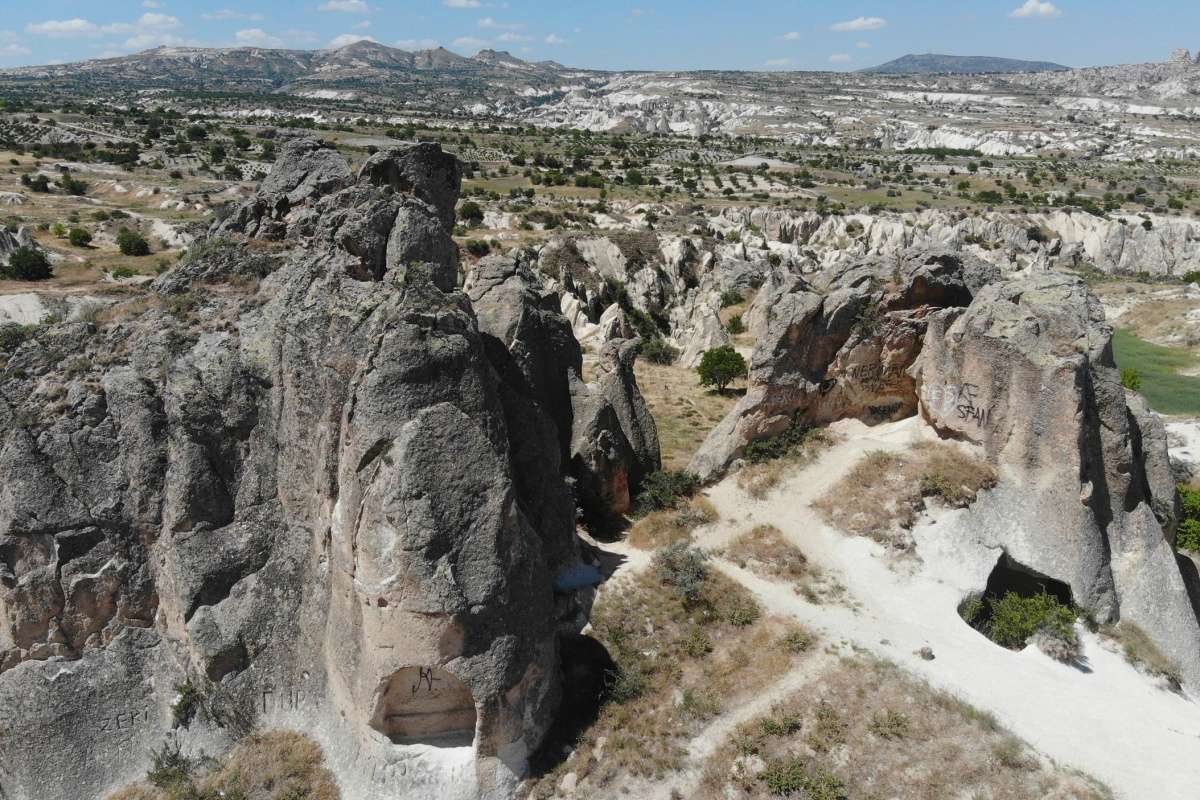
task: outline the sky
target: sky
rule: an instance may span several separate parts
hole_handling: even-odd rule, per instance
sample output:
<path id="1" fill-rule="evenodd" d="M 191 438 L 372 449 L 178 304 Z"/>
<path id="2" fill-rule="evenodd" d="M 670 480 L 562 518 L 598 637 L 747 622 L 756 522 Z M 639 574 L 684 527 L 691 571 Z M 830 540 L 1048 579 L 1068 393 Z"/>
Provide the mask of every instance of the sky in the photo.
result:
<path id="1" fill-rule="evenodd" d="M 552 59 L 568 65 L 600 69 L 766 69 L 851 70 L 876 65 L 908 53 L 930 52 L 1046 60 L 1075 66 L 1162 61 L 1178 46 L 1200 50 L 1200 3 L 1195 0 L 977 0 L 840 0 L 632 0 L 249 0 L 0 0 L 0 67 L 54 63 L 123 55 L 159 45 L 287 47 L 309 49 L 335 47 L 365 38 L 409 50 L 443 46 L 467 56 L 490 46 L 529 60 Z"/>

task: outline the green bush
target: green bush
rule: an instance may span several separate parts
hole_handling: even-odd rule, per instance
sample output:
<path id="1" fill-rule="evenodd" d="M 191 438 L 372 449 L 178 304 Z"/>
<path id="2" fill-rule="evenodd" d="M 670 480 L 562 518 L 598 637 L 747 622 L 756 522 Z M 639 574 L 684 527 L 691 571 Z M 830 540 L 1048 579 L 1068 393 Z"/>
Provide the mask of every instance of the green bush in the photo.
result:
<path id="1" fill-rule="evenodd" d="M 646 678 L 639 666 L 633 666 L 626 668 L 622 668 L 608 675 L 608 695 L 611 700 L 619 704 L 628 702 L 637 698 L 645 692 L 647 685 Z"/>
<path id="2" fill-rule="evenodd" d="M 469 254 L 477 258 L 482 258 L 488 255 L 492 249 L 490 245 L 487 241 L 471 239 L 465 243 L 465 247 Z"/>
<path id="3" fill-rule="evenodd" d="M 81 228 L 71 228 L 68 234 L 68 240 L 72 246 L 81 248 L 90 245 L 93 236 L 86 230 Z"/>
<path id="4" fill-rule="evenodd" d="M 482 207 L 476 201 L 465 201 L 460 206 L 458 212 L 458 218 L 459 220 L 472 226 L 478 226 L 483 222 L 484 214 Z"/>
<path id="5" fill-rule="evenodd" d="M 828 434 L 822 429 L 813 427 L 797 417 L 786 430 L 775 436 L 755 440 L 747 444 L 743 453 L 743 458 L 750 463 L 761 463 L 786 457 L 809 445 L 826 439 Z"/>
<path id="6" fill-rule="evenodd" d="M 727 612 L 727 621 L 732 625 L 739 627 L 747 627 L 757 621 L 761 616 L 762 610 L 758 603 L 752 598 L 734 598 Z"/>
<path id="7" fill-rule="evenodd" d="M 726 327 L 728 332 L 733 335 L 742 334 L 746 329 L 743 320 L 743 315 L 738 314 L 731 317 L 727 326 Z"/>
<path id="8" fill-rule="evenodd" d="M 747 365 L 744 357 L 731 346 L 726 345 L 706 351 L 703 355 L 701 362 L 697 369 L 702 386 L 715 386 L 718 392 L 723 392 L 730 383 L 746 375 Z"/>
<path id="9" fill-rule="evenodd" d="M 1181 519 L 1178 529 L 1176 547 L 1181 550 L 1200 552 L 1200 490 L 1192 489 L 1181 485 L 1179 489 L 1182 510 Z"/>
<path id="10" fill-rule="evenodd" d="M 656 573 L 660 581 L 669 586 L 684 602 L 694 602 L 698 600 L 708 574 L 706 564 L 708 556 L 701 550 L 694 548 L 687 541 L 677 541 L 658 552 L 655 556 L 653 562 Z"/>
<path id="11" fill-rule="evenodd" d="M 43 280 L 51 278 L 53 274 L 49 261 L 42 251 L 28 246 L 23 246 L 18 248 L 10 254 L 8 265 L 0 270 L 0 276 L 18 280 Z"/>
<path id="12" fill-rule="evenodd" d="M 1072 609 L 1063 605 L 1053 596 L 1043 591 L 1032 597 L 1024 597 L 1014 592 L 1008 592 L 1001 599 L 989 598 L 992 615 L 987 627 L 989 638 L 1004 647 L 1018 649 L 1024 647 L 1028 639 L 1042 630 L 1067 642 L 1074 643 L 1077 639 L 1073 626 L 1077 616 Z"/>
<path id="13" fill-rule="evenodd" d="M 1120 370 L 1122 386 L 1131 391 L 1140 391 L 1142 384 L 1142 379 L 1139 371 L 1132 368 L 1124 368 Z"/>
<path id="14" fill-rule="evenodd" d="M 832 774 L 809 764 L 804 758 L 792 758 L 785 761 L 772 761 L 761 774 L 760 779 L 773 795 L 788 797 L 795 796 L 802 797 L 806 800 L 847 800 L 849 796 L 844 783 Z"/>
<path id="15" fill-rule="evenodd" d="M 150 248 L 146 239 L 140 234 L 125 228 L 121 228 L 116 237 L 116 241 L 121 253 L 128 256 L 144 256 L 150 254 Z"/>
<path id="16" fill-rule="evenodd" d="M 680 351 L 660 336 L 642 340 L 639 348 L 639 354 L 651 363 L 663 365 L 671 365 L 678 359 Z"/>
<path id="17" fill-rule="evenodd" d="M 114 279 L 122 280 L 131 278 L 139 274 L 135 269 L 125 265 L 114 268 L 110 273 Z"/>
<path id="18" fill-rule="evenodd" d="M 890 710 L 876 713 L 873 717 L 869 727 L 872 733 L 882 738 L 889 739 L 903 739 L 909 732 L 911 728 L 909 718 L 901 712 Z"/>
<path id="19" fill-rule="evenodd" d="M 725 290 L 720 297 L 720 303 L 721 309 L 740 304 L 745 300 L 743 296 L 738 290 Z"/>
<path id="20" fill-rule="evenodd" d="M 815 641 L 814 635 L 809 631 L 802 629 L 797 629 L 790 632 L 783 637 L 780 643 L 785 650 L 790 653 L 797 654 L 805 652 L 809 650 Z"/>
<path id="21" fill-rule="evenodd" d="M 700 487 L 699 477 L 694 474 L 684 471 L 661 470 L 650 474 L 643 481 L 636 503 L 637 513 L 643 514 L 655 511 L 674 508 L 685 499 L 691 497 Z"/>
<path id="22" fill-rule="evenodd" d="M 35 331 L 35 327 L 30 325 L 6 324 L 0 326 L 0 352 L 14 353 Z"/>

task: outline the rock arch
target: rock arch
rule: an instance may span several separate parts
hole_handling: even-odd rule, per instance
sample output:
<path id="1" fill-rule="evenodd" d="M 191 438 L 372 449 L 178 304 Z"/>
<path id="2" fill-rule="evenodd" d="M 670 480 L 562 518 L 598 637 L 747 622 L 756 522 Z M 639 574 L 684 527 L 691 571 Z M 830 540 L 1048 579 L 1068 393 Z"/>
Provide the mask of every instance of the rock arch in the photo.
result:
<path id="1" fill-rule="evenodd" d="M 464 746 L 473 744 L 476 724 L 476 707 L 470 688 L 461 680 L 438 666 L 408 666 L 400 669 L 384 680 L 377 691 L 370 726 L 399 744 L 425 743 L 440 746 Z"/>

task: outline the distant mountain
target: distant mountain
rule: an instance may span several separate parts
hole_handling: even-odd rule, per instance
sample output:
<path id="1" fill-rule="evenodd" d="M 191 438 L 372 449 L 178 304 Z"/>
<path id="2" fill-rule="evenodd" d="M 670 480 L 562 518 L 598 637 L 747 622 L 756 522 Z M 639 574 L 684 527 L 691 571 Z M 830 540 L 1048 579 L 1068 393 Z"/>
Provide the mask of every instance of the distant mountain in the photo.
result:
<path id="1" fill-rule="evenodd" d="M 863 70 L 862 72 L 881 74 L 971 74 L 1068 71 L 1070 67 L 1050 62 L 1031 61 L 983 56 L 959 56 L 939 54 L 909 54 L 879 66 Z"/>
<path id="2" fill-rule="evenodd" d="M 553 84 L 561 67 L 545 62 L 536 64 L 520 60 L 506 52 L 486 50 L 471 58 L 440 48 L 411 52 L 364 39 L 339 48 L 324 50 L 295 50 L 253 47 L 227 48 L 161 47 L 126 56 L 73 63 L 0 70 L 0 81 L 45 86 L 85 88 L 162 88 L 228 92 L 265 92 L 300 93 L 333 89 L 381 94 L 412 90 L 414 84 L 435 91 L 439 87 L 456 94 L 486 96 L 487 82 L 518 78 L 525 82 Z"/>

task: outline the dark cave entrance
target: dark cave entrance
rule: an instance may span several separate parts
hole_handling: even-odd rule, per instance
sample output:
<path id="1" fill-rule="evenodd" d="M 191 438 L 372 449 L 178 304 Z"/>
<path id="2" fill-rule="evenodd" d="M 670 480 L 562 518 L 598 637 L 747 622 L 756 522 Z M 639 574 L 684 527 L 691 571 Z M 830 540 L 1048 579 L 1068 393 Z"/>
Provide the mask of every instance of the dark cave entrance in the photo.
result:
<path id="1" fill-rule="evenodd" d="M 1000 600 L 1010 592 L 1024 598 L 1032 598 L 1044 593 L 1049 595 L 1062 605 L 1072 609 L 1074 603 L 1071 589 L 1067 583 L 1045 575 L 1016 561 L 1007 552 L 1003 552 L 990 573 L 983 592 L 971 594 L 960 603 L 958 613 L 969 625 L 985 635 L 990 632 L 993 613 L 992 603 Z"/>
<path id="2" fill-rule="evenodd" d="M 386 680 L 377 694 L 376 706 L 371 721 L 371 727 L 387 736 L 396 744 L 425 744 L 442 747 L 472 746 L 474 740 L 476 723 L 476 708 L 470 689 L 463 681 L 441 668 L 412 666 L 400 669 Z"/>

